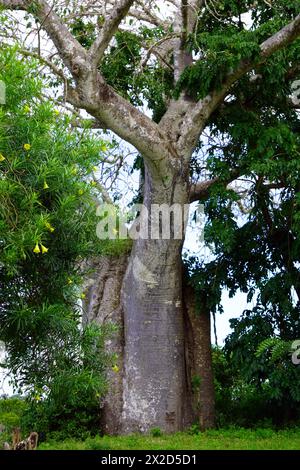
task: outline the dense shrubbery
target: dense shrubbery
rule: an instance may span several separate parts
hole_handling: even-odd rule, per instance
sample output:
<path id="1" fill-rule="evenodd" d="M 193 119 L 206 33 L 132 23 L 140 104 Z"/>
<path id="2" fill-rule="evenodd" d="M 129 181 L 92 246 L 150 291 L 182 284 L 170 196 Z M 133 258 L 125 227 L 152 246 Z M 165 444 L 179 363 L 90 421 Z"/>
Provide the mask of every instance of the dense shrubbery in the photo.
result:
<path id="1" fill-rule="evenodd" d="M 50 103 L 42 98 L 43 84 L 36 76 L 34 63 L 18 60 L 14 51 L 8 49 L 0 54 L 0 79 L 5 82 L 7 102 L 0 107 L 0 340 L 6 344 L 6 356 L 5 365 L 10 372 L 15 390 L 25 394 L 30 405 L 22 418 L 24 429 L 46 432 L 65 430 L 67 434 L 79 435 L 85 429 L 94 430 L 99 428 L 99 400 L 105 389 L 105 369 L 112 361 L 104 351 L 104 341 L 112 333 L 113 327 L 102 328 L 93 324 L 85 326 L 81 324 L 82 309 L 80 298 L 85 298 L 81 285 L 84 278 L 83 261 L 90 256 L 101 252 L 101 244 L 96 237 L 95 199 L 98 194 L 91 177 L 94 167 L 103 157 L 106 143 L 87 129 L 77 130 L 71 127 L 70 117 L 61 114 Z"/>
<path id="2" fill-rule="evenodd" d="M 216 348 L 213 351 L 213 360 L 215 380 L 216 403 L 217 425 L 221 427 L 236 426 L 251 427 L 270 426 L 272 423 L 266 405 L 268 398 L 266 394 L 256 388 L 253 384 L 246 382 L 243 378 L 232 366 L 230 361 L 222 349 Z"/>
<path id="3" fill-rule="evenodd" d="M 217 423 L 220 427 L 236 426 L 249 427 L 270 427 L 274 426 L 280 428 L 297 425 L 300 417 L 300 405 L 298 397 L 293 392 L 293 388 L 299 391 L 299 370 L 292 364 L 290 354 L 285 353 L 273 361 L 264 351 L 264 357 L 257 353 L 257 347 L 249 342 L 245 347 L 246 337 L 244 342 L 240 339 L 240 347 L 232 353 L 228 339 L 225 351 L 218 348 L 213 349 L 213 359 L 215 379 Z M 248 356 L 248 360 L 243 361 L 239 355 L 244 348 L 244 356 Z M 258 337 L 257 346 L 260 344 Z"/>
<path id="4" fill-rule="evenodd" d="M 4 442 L 10 442 L 13 429 L 21 426 L 22 418 L 26 412 L 28 408 L 28 404 L 25 400 L 18 397 L 17 396 L 8 398 L 4 396 L 0 398 L 0 448 L 2 448 Z"/>

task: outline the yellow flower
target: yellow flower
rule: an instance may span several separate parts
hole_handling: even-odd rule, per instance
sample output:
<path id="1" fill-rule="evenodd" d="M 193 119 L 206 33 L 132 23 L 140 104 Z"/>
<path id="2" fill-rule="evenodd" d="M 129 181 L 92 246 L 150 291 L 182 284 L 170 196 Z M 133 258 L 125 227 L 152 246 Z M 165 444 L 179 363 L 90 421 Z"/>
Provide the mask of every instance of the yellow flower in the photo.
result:
<path id="1" fill-rule="evenodd" d="M 79 195 L 83 195 L 84 193 L 83 189 L 80 189 L 78 192 Z"/>
<path id="2" fill-rule="evenodd" d="M 36 395 L 35 397 L 35 401 L 39 402 L 40 400 L 41 402 L 41 396 L 40 395 Z"/>
<path id="3" fill-rule="evenodd" d="M 41 251 L 37 242 L 36 245 L 34 249 L 33 250 L 34 253 L 39 254 Z"/>
<path id="4" fill-rule="evenodd" d="M 70 279 L 69 277 L 67 281 L 69 285 L 73 284 L 73 282 L 71 278 Z"/>
<path id="5" fill-rule="evenodd" d="M 58 116 L 60 115 L 60 111 L 58 109 L 54 109 L 54 113 L 57 117 Z"/>
<path id="6" fill-rule="evenodd" d="M 97 166 L 93 166 L 92 169 L 94 172 L 97 171 L 98 171 L 98 167 Z"/>
<path id="7" fill-rule="evenodd" d="M 25 151 L 29 151 L 31 149 L 31 145 L 28 143 L 26 143 L 26 145 L 25 143 L 23 147 Z"/>
<path id="8" fill-rule="evenodd" d="M 95 181 L 91 181 L 90 183 L 92 187 L 93 185 L 93 187 L 97 186 L 97 183 Z"/>
<path id="9" fill-rule="evenodd" d="M 47 223 L 46 221 L 45 226 L 51 233 L 55 231 L 55 229 L 48 221 Z"/>
<path id="10" fill-rule="evenodd" d="M 86 299 L 86 294 L 84 293 L 83 292 L 80 296 L 81 299 Z"/>
<path id="11" fill-rule="evenodd" d="M 100 149 L 102 152 L 106 152 L 107 151 L 107 147 L 104 143 L 103 145 L 101 145 Z"/>
<path id="12" fill-rule="evenodd" d="M 118 373 L 120 369 L 119 368 L 116 364 L 112 367 L 112 370 L 116 373 Z"/>
<path id="13" fill-rule="evenodd" d="M 1 153 L 0 156 L 0 162 L 4 161 L 6 159 Z"/>
<path id="14" fill-rule="evenodd" d="M 75 176 L 78 172 L 78 171 L 76 167 L 74 167 L 71 172 L 71 174 Z"/>
<path id="15" fill-rule="evenodd" d="M 49 250 L 48 248 L 41 244 L 41 246 L 42 254 L 46 254 Z"/>
<path id="16" fill-rule="evenodd" d="M 30 113 L 31 111 L 31 110 L 30 106 L 26 105 L 25 105 L 23 109 L 25 113 Z"/>
<path id="17" fill-rule="evenodd" d="M 45 190 L 49 188 L 49 187 L 46 180 L 44 180 L 44 184 L 43 189 Z"/>

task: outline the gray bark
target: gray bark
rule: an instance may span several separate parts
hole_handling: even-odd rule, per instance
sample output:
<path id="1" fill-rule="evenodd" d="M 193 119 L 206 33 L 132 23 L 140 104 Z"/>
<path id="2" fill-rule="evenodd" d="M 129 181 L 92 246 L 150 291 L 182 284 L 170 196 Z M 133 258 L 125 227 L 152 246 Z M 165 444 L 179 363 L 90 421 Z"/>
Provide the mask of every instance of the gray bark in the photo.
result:
<path id="1" fill-rule="evenodd" d="M 147 240 L 140 239 L 135 242 L 122 287 L 122 301 L 124 312 L 124 334 L 125 340 L 123 405 L 122 420 L 122 431 L 126 433 L 138 431 L 146 432 L 157 426 L 167 433 L 183 429 L 186 420 L 185 409 L 187 385 L 185 378 L 184 331 L 182 298 L 181 251 L 183 240 L 153 240 L 150 236 Z M 150 205 L 166 203 L 170 205 L 177 203 L 184 205 L 188 201 L 187 183 L 180 177 L 174 177 L 171 186 L 166 188 L 162 182 L 151 177 L 146 170 L 144 190 L 144 205 L 150 209 Z M 151 216 L 148 224 L 151 229 Z"/>
<path id="2" fill-rule="evenodd" d="M 195 293 L 192 286 L 184 285 L 184 298 L 186 311 L 188 358 L 189 369 L 188 370 L 192 391 L 192 402 L 194 415 L 197 416 L 200 429 L 203 431 L 215 427 L 215 397 L 213 373 L 211 343 L 211 329 L 210 312 L 206 305 L 205 298 L 201 299 L 201 307 L 197 310 L 195 299 Z"/>
<path id="3" fill-rule="evenodd" d="M 90 322 L 94 321 L 101 325 L 108 323 L 112 323 L 117 326 L 117 330 L 109 340 L 106 345 L 109 352 L 116 354 L 116 364 L 119 368 L 119 373 L 108 369 L 108 380 L 109 386 L 108 391 L 104 399 L 101 403 L 101 426 L 103 431 L 107 434 L 119 434 L 121 427 L 121 418 L 123 406 L 123 372 L 124 350 L 123 311 L 120 298 L 121 288 L 124 276 L 128 263 L 128 254 L 117 256 L 102 256 L 93 260 L 92 264 L 95 269 L 93 274 L 90 278 L 86 287 L 87 296 L 83 306 L 84 312 L 84 322 Z"/>
<path id="4" fill-rule="evenodd" d="M 89 321 L 94 320 L 100 323 L 112 321 L 120 325 L 120 333 L 108 347 L 119 355 L 118 365 L 121 370 L 117 373 L 110 373 L 110 390 L 104 402 L 103 411 L 104 432 L 112 434 L 138 432 L 146 432 L 157 426 L 164 432 L 174 432 L 183 429 L 192 423 L 190 388 L 186 371 L 184 312 L 182 294 L 182 269 L 181 252 L 183 240 L 153 240 L 149 237 L 145 240 L 140 239 L 135 241 L 130 257 L 100 259 L 87 297 L 85 310 Z M 186 182 L 180 177 L 173 180 L 172 187 L 165 188 L 161 181 L 154 181 L 146 171 L 144 204 L 148 207 L 154 203 L 159 204 L 166 202 L 171 205 L 176 202 L 183 206 L 187 201 L 188 195 Z"/>
<path id="5" fill-rule="evenodd" d="M 157 426 L 166 432 L 178 431 L 184 427 L 184 407 L 186 396 L 184 352 L 184 330 L 182 304 L 180 244 L 176 241 L 147 241 L 136 243 L 130 261 L 124 281 L 122 294 L 124 310 L 125 342 L 125 351 L 124 402 L 122 418 L 124 432 L 147 431 Z"/>

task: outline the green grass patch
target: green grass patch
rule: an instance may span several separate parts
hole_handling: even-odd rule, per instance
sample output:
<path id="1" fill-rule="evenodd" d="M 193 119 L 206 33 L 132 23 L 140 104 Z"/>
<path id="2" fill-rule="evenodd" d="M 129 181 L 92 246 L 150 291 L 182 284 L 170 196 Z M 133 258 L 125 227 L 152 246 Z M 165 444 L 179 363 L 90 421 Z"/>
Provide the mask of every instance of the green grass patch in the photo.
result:
<path id="1" fill-rule="evenodd" d="M 39 450 L 300 450 L 300 427 L 291 428 L 277 431 L 271 428 L 261 428 L 253 429 L 233 427 L 208 431 L 204 433 L 197 432 L 197 427 L 193 426 L 188 432 L 166 435 L 158 428 L 153 428 L 147 436 L 138 434 L 123 436 L 99 436 L 82 439 L 62 439 L 54 434 L 46 436 L 46 441 L 40 443 Z M 28 406 L 26 402 L 18 397 L 0 400 L 0 449 L 5 441 L 11 442 L 11 433 L 14 427 L 22 425 L 22 416 Z"/>
<path id="2" fill-rule="evenodd" d="M 275 431 L 271 429 L 227 429 L 213 430 L 193 435 L 186 433 L 180 433 L 169 435 L 154 436 L 150 435 L 145 436 L 139 435 L 120 436 L 116 437 L 109 436 L 89 438 L 84 441 L 80 441 L 71 439 L 60 442 L 52 440 L 42 443 L 39 447 L 40 450 L 300 450 L 300 429 L 296 428 L 291 430 Z"/>

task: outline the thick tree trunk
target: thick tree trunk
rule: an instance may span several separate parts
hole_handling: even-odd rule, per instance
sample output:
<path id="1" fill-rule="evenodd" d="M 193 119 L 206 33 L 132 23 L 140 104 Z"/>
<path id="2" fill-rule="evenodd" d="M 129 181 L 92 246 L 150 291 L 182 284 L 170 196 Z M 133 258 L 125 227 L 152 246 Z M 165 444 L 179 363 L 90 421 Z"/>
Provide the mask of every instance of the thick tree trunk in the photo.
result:
<path id="1" fill-rule="evenodd" d="M 184 428 L 188 418 L 186 413 L 187 397 L 187 387 L 185 369 L 183 309 L 182 299 L 181 252 L 183 240 L 169 239 L 153 240 L 150 235 L 147 239 L 140 239 L 135 242 L 125 277 L 122 290 L 122 301 L 124 312 L 124 335 L 125 341 L 122 431 L 126 433 L 139 431 L 146 432 L 152 428 L 157 427 L 166 432 L 174 432 Z M 152 204 L 179 204 L 183 207 L 187 202 L 187 189 L 184 181 L 176 182 L 166 190 L 162 183 L 154 182 L 146 173 L 144 204 L 150 212 Z M 149 229 L 153 221 L 150 216 L 149 221 Z"/>
<path id="2" fill-rule="evenodd" d="M 149 235 L 148 239 L 138 239 L 134 243 L 131 255 L 113 259 L 100 259 L 88 297 L 86 310 L 89 321 L 94 319 L 100 323 L 112 321 L 120 325 L 119 332 L 109 346 L 110 350 L 118 354 L 118 365 L 121 371 L 109 373 L 110 389 L 103 404 L 103 428 L 105 433 L 114 434 L 136 432 L 146 432 L 158 426 L 163 432 L 175 432 L 191 425 L 195 417 L 195 411 L 199 412 L 199 406 L 193 406 L 193 391 L 191 383 L 197 374 L 201 375 L 201 428 L 210 427 L 213 421 L 212 414 L 213 400 L 207 395 L 214 392 L 211 388 L 211 369 L 209 316 L 199 320 L 194 314 L 192 297 L 183 303 L 183 291 L 181 254 L 183 239 L 152 239 Z M 166 190 L 158 184 L 156 186 L 146 174 L 144 204 L 150 210 L 151 204 L 171 204 L 177 203 L 183 206 L 187 201 L 187 193 L 184 181 L 176 182 Z M 186 354 L 191 347 L 193 354 Z M 185 291 L 185 295 L 190 296 L 191 292 Z"/>
<path id="3" fill-rule="evenodd" d="M 124 311 L 125 355 L 124 398 L 122 419 L 123 425 L 123 432 L 146 431 L 157 426 L 168 433 L 183 429 L 185 421 L 184 406 L 187 398 L 186 391 L 184 349 L 184 332 L 182 300 L 180 247 L 179 241 L 155 241 L 147 240 L 136 244 L 133 251 L 124 281 L 122 294 Z"/>

